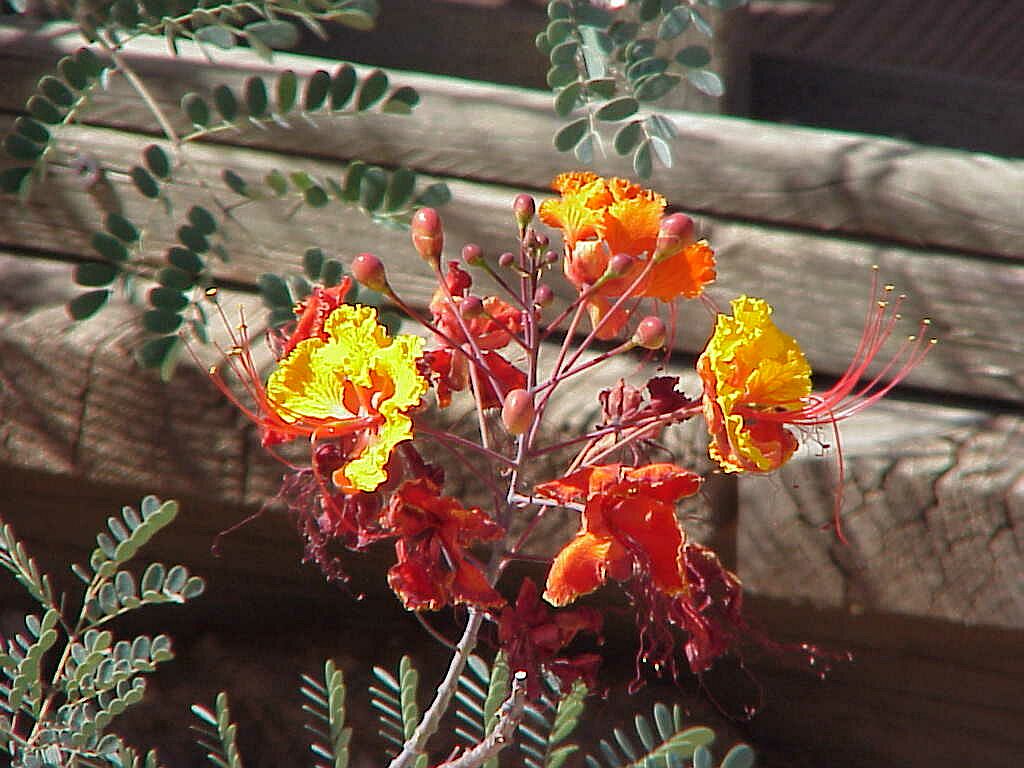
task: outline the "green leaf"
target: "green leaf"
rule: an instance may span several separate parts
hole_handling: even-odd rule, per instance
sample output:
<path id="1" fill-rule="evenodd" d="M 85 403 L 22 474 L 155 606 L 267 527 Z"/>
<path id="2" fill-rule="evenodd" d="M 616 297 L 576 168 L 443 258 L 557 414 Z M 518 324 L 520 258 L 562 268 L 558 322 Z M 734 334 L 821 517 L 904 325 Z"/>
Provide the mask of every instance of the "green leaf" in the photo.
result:
<path id="1" fill-rule="evenodd" d="M 196 253 L 204 253 L 209 250 L 209 243 L 204 234 L 191 225 L 184 225 L 177 230 L 178 241 Z"/>
<path id="2" fill-rule="evenodd" d="M 649 141 L 644 141 L 637 150 L 633 158 L 633 163 L 634 171 L 639 178 L 646 179 L 651 176 L 653 169 L 651 148 Z"/>
<path id="3" fill-rule="evenodd" d="M 690 68 L 701 68 L 706 66 L 711 61 L 711 57 L 710 53 L 706 47 L 698 45 L 692 45 L 684 48 L 676 53 L 675 58 L 676 62 L 683 66 Z"/>
<path id="4" fill-rule="evenodd" d="M 159 187 L 156 181 L 148 171 L 140 166 L 134 166 L 131 172 L 131 176 L 134 184 L 141 194 L 148 198 L 154 199 L 160 196 L 160 192 Z"/>
<path id="5" fill-rule="evenodd" d="M 635 60 L 627 69 L 626 74 L 628 80 L 635 84 L 646 76 L 663 73 L 668 67 L 669 63 L 666 59 L 655 56 Z"/>
<path id="6" fill-rule="evenodd" d="M 119 272 L 115 265 L 101 262 L 82 262 L 75 267 L 74 282 L 82 286 L 92 287 L 107 286 L 115 280 Z"/>
<path id="7" fill-rule="evenodd" d="M 660 39 L 665 40 L 669 40 L 674 39 L 687 30 L 691 22 L 691 18 L 690 9 L 686 6 L 679 6 L 664 15 L 659 25 L 657 34 Z"/>
<path id="8" fill-rule="evenodd" d="M 577 143 L 573 149 L 574 155 L 582 164 L 589 164 L 593 161 L 594 155 L 594 134 L 588 133 Z"/>
<path id="9" fill-rule="evenodd" d="M 70 301 L 68 305 L 68 311 L 72 319 L 79 321 L 89 318 L 105 305 L 111 294 L 111 290 L 96 290 L 81 294 Z"/>
<path id="10" fill-rule="evenodd" d="M 286 49 L 294 47 L 299 39 L 299 33 L 297 27 L 290 22 L 278 19 L 251 22 L 243 27 L 243 31 L 250 40 L 254 37 L 271 49 Z"/>
<path id="11" fill-rule="evenodd" d="M 139 239 L 139 234 L 138 230 L 132 222 L 121 214 L 115 212 L 107 215 L 105 222 L 105 229 L 124 243 L 133 243 Z"/>
<path id="12" fill-rule="evenodd" d="M 552 47 L 564 42 L 573 32 L 575 26 L 570 19 L 555 19 L 548 24 L 545 31 L 547 42 Z"/>
<path id="13" fill-rule="evenodd" d="M 178 246 L 172 246 L 166 253 L 166 259 L 169 264 L 187 273 L 194 278 L 202 272 L 205 266 L 201 258 L 192 250 Z M 181 233 L 187 227 L 182 227 L 179 231 L 179 238 Z"/>
<path id="14" fill-rule="evenodd" d="M 715 73 L 705 69 L 690 70 L 686 73 L 686 77 L 695 88 L 709 96 L 714 98 L 718 98 L 722 96 L 724 92 L 724 86 L 720 78 Z"/>
<path id="15" fill-rule="evenodd" d="M 109 261 L 114 262 L 120 262 L 127 261 L 129 257 L 129 253 L 123 242 L 116 237 L 105 232 L 98 232 L 93 234 L 91 240 L 91 244 L 96 251 L 103 257 Z"/>
<path id="16" fill-rule="evenodd" d="M 311 280 L 316 281 L 320 278 L 325 258 L 321 249 L 317 248 L 308 248 L 303 255 L 303 269 L 306 276 Z"/>
<path id="17" fill-rule="evenodd" d="M 34 161 L 42 154 L 44 147 L 32 141 L 19 133 L 10 133 L 4 138 L 3 145 L 8 155 L 19 160 Z"/>
<path id="18" fill-rule="evenodd" d="M 60 80 L 48 74 L 39 80 L 38 86 L 39 90 L 48 98 L 57 105 L 67 108 L 74 104 L 76 97 L 68 87 Z"/>
<path id="19" fill-rule="evenodd" d="M 199 43 L 212 45 L 223 50 L 228 50 L 234 47 L 235 43 L 235 38 L 233 33 L 228 29 L 215 24 L 200 28 L 194 31 L 194 38 Z"/>
<path id="20" fill-rule="evenodd" d="M 681 76 L 671 73 L 662 73 L 653 75 L 642 80 L 638 83 L 634 91 L 636 98 L 641 101 L 654 101 L 662 97 L 672 90 L 681 80 Z"/>
<path id="21" fill-rule="evenodd" d="M 356 100 L 356 110 L 363 111 L 370 108 L 382 98 L 388 87 L 388 77 L 382 70 L 376 69 L 365 76 L 359 88 Z"/>
<path id="22" fill-rule="evenodd" d="M 221 84 L 214 89 L 213 94 L 214 104 L 224 120 L 228 122 L 234 121 L 238 114 L 238 104 L 233 92 L 228 86 Z"/>
<path id="23" fill-rule="evenodd" d="M 157 282 L 161 285 L 174 290 L 183 291 L 187 290 L 195 285 L 194 274 L 173 266 L 162 268 L 157 274 Z"/>
<path id="24" fill-rule="evenodd" d="M 547 71 L 546 82 L 550 88 L 555 89 L 564 87 L 578 78 L 579 74 L 575 65 L 553 66 Z"/>
<path id="25" fill-rule="evenodd" d="M 212 235 L 217 229 L 217 224 L 215 218 L 206 208 L 196 205 L 191 208 L 187 215 L 189 221 L 195 229 L 204 235 Z"/>
<path id="26" fill-rule="evenodd" d="M 705 746 L 701 745 L 696 748 L 692 756 L 692 768 L 713 768 L 713 759 L 710 751 Z"/>
<path id="27" fill-rule="evenodd" d="M 354 7 L 354 2 L 347 7 L 332 12 L 331 17 L 334 20 L 342 24 L 358 31 L 368 31 L 373 29 L 375 25 L 376 4 L 371 4 L 367 2 L 362 3 L 367 7 L 364 9 Z"/>
<path id="28" fill-rule="evenodd" d="M 755 762 L 755 755 L 753 749 L 745 744 L 738 744 L 731 748 L 723 759 L 720 768 L 752 768 Z"/>
<path id="29" fill-rule="evenodd" d="M 553 20 L 557 19 L 568 18 L 572 17 L 572 7 L 567 0 L 552 0 L 547 7 L 547 12 L 549 19 Z"/>
<path id="30" fill-rule="evenodd" d="M 265 177 L 264 181 L 278 197 L 285 195 L 288 189 L 288 182 L 284 175 L 279 170 L 274 169 Z"/>
<path id="31" fill-rule="evenodd" d="M 412 86 L 401 86 L 393 91 L 382 104 L 381 111 L 388 114 L 410 114 L 419 102 L 420 97 L 417 91 Z"/>
<path id="32" fill-rule="evenodd" d="M 251 117 L 258 118 L 265 116 L 268 105 L 268 99 L 266 86 L 261 77 L 251 76 L 245 82 L 245 100 L 248 112 Z"/>
<path id="33" fill-rule="evenodd" d="M 151 306 L 173 312 L 178 312 L 186 307 L 189 302 L 189 298 L 184 294 L 176 290 L 161 286 L 158 286 L 151 289 L 148 295 L 148 299 Z"/>
<path id="34" fill-rule="evenodd" d="M 295 104 L 298 85 L 298 80 L 294 70 L 284 70 L 279 74 L 276 84 L 276 90 L 277 112 L 281 115 L 286 115 L 292 109 Z"/>
<path id="35" fill-rule="evenodd" d="M 18 194 L 22 191 L 23 186 L 30 176 L 32 169 L 30 166 L 15 166 L 0 171 L 0 191 L 9 194 Z"/>
<path id="36" fill-rule="evenodd" d="M 630 154 L 644 137 L 643 125 L 641 121 L 632 121 L 620 129 L 616 134 L 613 141 L 614 148 L 617 153 L 622 156 Z"/>
<path id="37" fill-rule="evenodd" d="M 714 38 L 714 30 L 712 26 L 695 8 L 691 8 L 690 13 L 694 24 L 701 33 L 710 38 Z"/>
<path id="38" fill-rule="evenodd" d="M 554 144 L 557 150 L 564 152 L 568 151 L 577 145 L 588 131 L 588 120 L 585 118 L 581 118 L 562 127 L 556 134 L 554 138 Z"/>
<path id="39" fill-rule="evenodd" d="M 250 193 L 247 182 L 235 172 L 229 169 L 225 169 L 222 173 L 222 177 L 225 183 L 231 190 L 240 195 L 249 197 Z"/>
<path id="40" fill-rule="evenodd" d="M 452 198 L 451 191 L 445 182 L 437 182 L 430 185 L 416 197 L 415 202 L 418 206 L 438 208 L 450 202 Z"/>
<path id="41" fill-rule="evenodd" d="M 16 119 L 15 124 L 15 130 L 28 139 L 39 144 L 45 144 L 50 141 L 51 135 L 48 129 L 41 123 L 27 116 L 21 116 Z"/>
<path id="42" fill-rule="evenodd" d="M 88 86 L 89 78 L 89 74 L 86 67 L 82 64 L 80 59 L 69 57 L 63 57 L 58 61 L 57 69 L 71 87 L 78 91 L 82 91 Z M 40 84 L 42 87 L 42 80 Z"/>
<path id="43" fill-rule="evenodd" d="M 660 114 L 651 114 L 644 121 L 649 135 L 658 137 L 670 142 L 678 137 L 678 132 L 673 122 L 667 116 Z"/>
<path id="44" fill-rule="evenodd" d="M 581 106 L 585 103 L 584 94 L 584 83 L 576 81 L 563 88 L 556 96 L 554 102 L 554 109 L 556 114 L 560 117 L 566 117 L 574 111 L 577 107 Z"/>
<path id="45" fill-rule="evenodd" d="M 28 101 L 26 106 L 28 111 L 33 117 L 42 122 L 47 124 L 54 125 L 60 124 L 63 119 L 63 113 L 48 99 L 39 95 L 34 95 Z"/>
<path id="46" fill-rule="evenodd" d="M 141 345 L 136 355 L 141 366 L 148 368 L 160 368 L 174 355 L 180 340 L 177 335 L 169 335 L 147 340 Z"/>
<path id="47" fill-rule="evenodd" d="M 153 144 L 146 147 L 143 152 L 143 158 L 147 168 L 156 176 L 165 180 L 170 177 L 171 165 L 170 159 L 166 152 L 158 145 Z"/>
<path id="48" fill-rule="evenodd" d="M 325 263 L 321 272 L 320 279 L 325 287 L 332 287 L 339 284 L 344 276 L 344 269 L 341 263 L 333 259 L 329 259 Z"/>
<path id="49" fill-rule="evenodd" d="M 326 206 L 329 201 L 328 195 L 321 186 L 315 185 L 304 190 L 303 195 L 307 204 L 315 208 L 320 208 Z"/>
<path id="50" fill-rule="evenodd" d="M 636 113 L 639 108 L 639 104 L 637 100 L 631 97 L 622 97 L 607 103 L 597 110 L 596 115 L 597 119 L 607 122 L 616 122 L 630 117 Z"/>
<path id="51" fill-rule="evenodd" d="M 671 168 L 673 165 L 673 160 L 671 146 L 664 140 L 659 137 L 652 136 L 649 140 L 654 157 L 666 168 Z"/>
<path id="52" fill-rule="evenodd" d="M 387 178 L 384 170 L 370 165 L 366 170 L 360 183 L 359 200 L 362 207 L 369 211 L 376 211 L 382 205 L 387 186 Z"/>
<path id="53" fill-rule="evenodd" d="M 343 199 L 347 202 L 354 202 L 359 199 L 359 196 L 362 180 L 368 168 L 366 164 L 360 161 L 353 161 L 349 166 L 346 172 L 343 188 Z"/>
<path id="54" fill-rule="evenodd" d="M 270 273 L 263 273 L 258 279 L 258 285 L 261 296 L 265 304 L 270 308 L 281 307 L 291 309 L 293 301 L 290 291 L 284 279 L 277 275 Z"/>
<path id="55" fill-rule="evenodd" d="M 210 121 L 210 114 L 209 107 L 204 99 L 196 93 L 188 93 L 183 96 L 181 103 L 182 108 L 194 126 L 202 128 L 207 127 Z"/>
<path id="56" fill-rule="evenodd" d="M 611 99 L 615 96 L 617 85 L 615 78 L 596 78 L 586 81 L 585 85 L 587 92 L 599 98 L 607 100 Z"/>
<path id="57" fill-rule="evenodd" d="M 90 48 L 81 47 L 74 55 L 74 60 L 86 77 L 93 78 L 98 78 L 107 66 Z"/>
<path id="58" fill-rule="evenodd" d="M 156 334 L 170 334 L 175 332 L 180 326 L 182 322 L 182 318 L 179 314 L 162 309 L 153 309 L 144 313 L 142 317 L 142 325 L 146 330 Z"/>
<path id="59" fill-rule="evenodd" d="M 565 66 L 572 66 L 575 70 L 576 62 L 576 57 L 580 49 L 580 44 L 574 40 L 568 40 L 557 45 L 552 49 L 549 57 L 552 65 L 556 67 Z"/>
<path id="60" fill-rule="evenodd" d="M 384 208 L 389 211 L 396 211 L 402 209 L 409 202 L 415 186 L 416 176 L 410 169 L 400 168 L 393 172 L 385 193 L 383 203 Z"/>
<path id="61" fill-rule="evenodd" d="M 308 112 L 316 111 L 321 108 L 328 94 L 331 84 L 331 79 L 328 73 L 323 70 L 318 70 L 312 74 L 307 82 L 304 97 L 304 109 Z"/>
<path id="62" fill-rule="evenodd" d="M 331 80 L 330 91 L 330 110 L 342 110 L 348 102 L 354 92 L 357 81 L 356 71 L 351 65 L 346 63 L 339 66 Z"/>

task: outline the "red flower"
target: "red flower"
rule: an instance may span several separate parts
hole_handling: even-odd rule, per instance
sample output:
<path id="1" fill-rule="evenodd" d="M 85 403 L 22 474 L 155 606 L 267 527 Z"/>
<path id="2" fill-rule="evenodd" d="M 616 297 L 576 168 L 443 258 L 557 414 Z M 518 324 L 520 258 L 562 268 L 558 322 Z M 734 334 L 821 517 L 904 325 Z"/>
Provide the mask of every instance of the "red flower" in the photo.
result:
<path id="1" fill-rule="evenodd" d="M 553 611 L 540 600 L 536 584 L 529 578 L 523 580 L 514 606 L 508 606 L 503 609 L 498 620 L 499 644 L 506 654 L 511 669 L 528 671 L 528 694 L 533 697 L 539 694 L 540 669 L 544 668 L 558 677 L 565 690 L 577 679 L 581 679 L 592 689 L 596 684 L 596 674 L 601 657 L 593 653 L 580 654 L 570 657 L 558 657 L 559 652 L 581 632 L 599 633 L 602 626 L 602 616 L 596 609 L 587 608 Z"/>
<path id="2" fill-rule="evenodd" d="M 504 530 L 478 508 L 465 509 L 455 498 L 441 495 L 439 486 L 430 479 L 423 477 L 403 483 L 391 498 L 385 514 L 388 530 L 399 538 L 396 544 L 398 562 L 388 573 L 389 585 L 409 610 L 437 610 L 450 603 L 460 603 L 492 608 L 502 605 L 504 600 L 489 583 L 479 564 L 464 549 L 475 541 L 492 541 L 504 535 Z"/>
<path id="3" fill-rule="evenodd" d="M 286 357 L 300 341 L 310 338 L 320 338 L 326 341 L 328 337 L 324 329 L 324 322 L 331 313 L 345 302 L 345 298 L 351 287 L 351 278 L 345 276 L 337 286 L 329 287 L 315 286 L 308 297 L 293 308 L 297 318 L 294 328 L 284 341 L 280 354 L 275 355 L 279 359 Z"/>
<path id="4" fill-rule="evenodd" d="M 446 348 L 425 352 L 427 372 L 436 392 L 439 406 L 443 408 L 450 405 L 453 392 L 464 391 L 469 385 L 469 361 L 465 353 Z M 528 385 L 525 373 L 505 359 L 500 353 L 493 351 L 482 351 L 482 358 L 490 374 L 480 372 L 478 379 L 481 388 L 480 399 L 484 408 L 494 408 L 502 405 L 503 397 L 496 390 L 491 378 L 495 378 L 504 393 L 517 389 L 523 389 Z"/>
<path id="5" fill-rule="evenodd" d="M 662 593 L 673 596 L 686 590 L 682 561 L 684 534 L 675 513 L 675 502 L 698 491 L 702 479 L 697 474 L 670 464 L 653 464 L 633 469 L 615 464 L 586 468 L 566 477 L 537 486 L 536 494 L 567 503 L 585 499 L 580 532 L 556 556 L 548 576 L 544 598 L 557 607 L 565 605 L 603 585 L 609 577 L 622 582 L 638 574 Z"/>

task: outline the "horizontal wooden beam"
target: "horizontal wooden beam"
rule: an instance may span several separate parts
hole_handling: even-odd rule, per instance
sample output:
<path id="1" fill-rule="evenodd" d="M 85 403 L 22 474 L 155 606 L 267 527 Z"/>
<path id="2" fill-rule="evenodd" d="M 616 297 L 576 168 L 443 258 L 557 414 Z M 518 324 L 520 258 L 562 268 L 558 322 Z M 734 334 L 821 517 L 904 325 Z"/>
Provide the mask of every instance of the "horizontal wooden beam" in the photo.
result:
<path id="1" fill-rule="evenodd" d="M 880 276 L 908 294 L 900 336 L 915 332 L 918 318 L 929 317 L 939 344 L 910 377 L 910 383 L 935 392 L 1024 402 L 1024 339 L 1015 330 L 1024 323 L 1024 267 L 1010 263 L 829 236 L 805 230 L 768 227 L 738 220 L 698 216 L 698 224 L 718 251 L 719 279 L 709 293 L 724 309 L 737 294 L 762 295 L 775 306 L 778 324 L 798 339 L 818 373 L 840 375 L 857 347 L 863 324 L 873 263 L 881 266 Z M 138 134 L 105 128 L 77 127 L 66 129 L 44 188 L 23 207 L 12 205 L 0 208 L 0 248 L 51 252 L 71 259 L 91 255 L 90 240 L 106 213 L 113 209 L 146 226 L 145 255 L 156 264 L 194 203 L 213 209 L 240 201 L 220 180 L 221 168 L 229 168 L 256 182 L 273 169 L 304 170 L 317 177 L 339 177 L 345 168 L 341 163 L 297 158 L 245 147 L 190 146 L 189 164 L 166 189 L 177 210 L 168 217 L 160 204 L 142 197 L 133 187 L 128 173 L 152 139 Z M 219 280 L 252 285 L 263 271 L 298 271 L 302 251 L 313 244 L 347 259 L 361 251 L 373 251 L 386 259 L 395 288 L 413 303 L 425 305 L 436 288 L 428 270 L 411 249 L 407 233 L 377 226 L 362 213 L 333 204 L 321 209 L 303 207 L 290 217 L 283 215 L 291 204 L 259 202 L 232 209 L 235 222 L 227 224 L 229 262 L 214 264 Z M 492 257 L 515 244 L 510 205 L 517 189 L 447 178 L 455 199 L 442 211 L 450 254 L 467 242 L 479 242 Z M 692 303 L 683 307 L 677 341 L 680 349 L 693 353 L 701 350 L 710 330 L 706 311 Z M 103 180 L 86 190 L 76 169 L 82 152 L 108 169 Z M 564 279 L 550 281 L 564 298 L 572 293 Z M 0 130 L 11 124 L 10 118 L 0 117 Z"/>
<path id="2" fill-rule="evenodd" d="M 679 136 L 674 145 L 678 167 L 657 173 L 652 183 L 676 206 L 717 216 L 896 241 L 914 247 L 944 249 L 1016 259 L 1024 250 L 1023 203 L 1007 191 L 1024 187 L 1024 161 L 929 148 L 895 140 L 689 113 L 670 114 Z M 339 160 L 358 158 L 382 164 L 405 164 L 425 173 L 499 183 L 526 189 L 545 189 L 553 176 L 576 165 L 570 156 L 556 152 L 550 142 L 560 123 L 552 114 L 550 93 L 396 71 L 393 81 L 417 87 L 423 100 L 412 116 L 401 118 L 367 115 L 311 126 L 299 118 L 291 130 L 275 129 L 220 134 L 219 141 Z M 302 75 L 337 66 L 334 61 L 278 53 L 272 66 L 242 50 L 220 54 L 212 65 L 197 48 L 183 43 L 178 60 L 168 59 L 163 41 L 141 39 L 132 43 L 124 57 L 143 77 L 160 105 L 184 128 L 185 119 L 177 105 L 186 91 L 209 95 L 217 83 L 239 88 L 252 73 L 273 78 L 285 68 Z M 0 110 L 21 111 L 39 77 L 52 69 L 56 58 L 81 46 L 81 38 L 59 24 L 39 29 L 9 23 L 0 27 L 6 87 L 0 95 Z M 121 78 L 114 78 L 108 91 L 98 92 L 84 119 L 89 123 L 139 131 L 159 132 L 154 119 Z M 609 156 L 595 166 L 603 173 L 628 174 L 626 162 Z"/>

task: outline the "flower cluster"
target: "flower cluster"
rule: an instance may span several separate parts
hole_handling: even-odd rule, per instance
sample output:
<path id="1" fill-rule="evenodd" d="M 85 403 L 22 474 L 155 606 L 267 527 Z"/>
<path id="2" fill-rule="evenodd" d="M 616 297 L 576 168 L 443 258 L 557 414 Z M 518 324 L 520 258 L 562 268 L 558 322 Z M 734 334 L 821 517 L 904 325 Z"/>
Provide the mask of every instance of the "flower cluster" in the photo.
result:
<path id="1" fill-rule="evenodd" d="M 265 381 L 254 364 L 244 322 L 225 358 L 245 393 L 236 393 L 214 368 L 213 379 L 260 429 L 263 445 L 271 450 L 303 438 L 309 443 L 309 461 L 290 465 L 281 494 L 300 519 L 311 558 L 337 576 L 333 545 L 355 549 L 391 541 L 396 557 L 386 579 L 406 608 L 423 612 L 458 606 L 493 622 L 495 639 L 516 669 L 528 670 L 530 692 L 537 695 L 542 670 L 562 680 L 594 679 L 599 656 L 573 647 L 582 635 L 600 636 L 602 615 L 593 605 L 568 607 L 613 581 L 621 585 L 637 611 L 640 662 L 676 671 L 678 658 L 699 675 L 750 637 L 740 579 L 709 549 L 691 538 L 677 510 L 683 499 L 695 503 L 704 478 L 694 469 L 651 457 L 665 429 L 697 417 L 707 424 L 710 460 L 724 473 L 764 473 L 778 469 L 793 456 L 803 436 L 840 422 L 883 396 L 918 364 L 931 344 L 923 328 L 874 374 L 868 371 L 895 328 L 900 300 L 875 282 L 862 339 L 848 370 L 824 393 L 813 392 L 810 366 L 798 343 L 774 324 L 769 303 L 746 295 L 732 301 L 730 314 L 719 312 L 695 367 L 702 391 L 688 397 L 676 377 L 660 376 L 596 393 L 602 419 L 584 434 L 549 440 L 539 428 L 550 400 L 564 384 L 618 354 L 648 355 L 672 342 L 676 301 L 699 298 L 716 278 L 715 254 L 684 213 L 667 213 L 664 197 L 624 180 L 577 172 L 555 178 L 557 196 L 539 205 L 523 194 L 513 202 L 519 248 L 491 260 L 474 244 L 464 246 L 458 259 L 445 259 L 443 226 L 436 210 L 421 209 L 412 220 L 412 243 L 438 283 L 424 315 L 392 289 L 383 261 L 370 253 L 356 256 L 351 274 L 421 326 L 422 334 L 389 334 L 372 306 L 346 302 L 353 281 L 316 289 L 295 308 L 295 322 L 277 338 L 277 363 Z M 541 516 L 552 506 L 578 511 L 580 529 L 561 543 L 547 570 L 543 595 L 531 579 L 522 580 L 510 603 L 506 566 L 529 552 Z M 477 413 L 475 438 L 433 429 L 423 407 L 430 396 L 443 409 L 464 397 Z M 445 470 L 426 456 L 449 455 L 478 486 L 475 506 L 445 493 Z M 570 299 L 556 312 L 553 268 L 560 260 Z M 549 249 L 549 236 L 535 228 L 534 216 L 561 234 L 562 256 Z M 574 455 L 555 477 L 539 475 L 551 455 Z M 474 293 L 473 271 L 487 275 L 494 294 Z M 589 315 L 590 333 L 577 332 Z"/>

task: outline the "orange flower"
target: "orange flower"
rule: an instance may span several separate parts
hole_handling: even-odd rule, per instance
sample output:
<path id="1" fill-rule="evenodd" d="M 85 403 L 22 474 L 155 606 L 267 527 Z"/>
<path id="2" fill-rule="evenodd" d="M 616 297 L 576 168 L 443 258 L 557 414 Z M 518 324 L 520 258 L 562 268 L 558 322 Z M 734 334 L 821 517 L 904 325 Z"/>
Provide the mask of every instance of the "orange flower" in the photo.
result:
<path id="1" fill-rule="evenodd" d="M 657 591 L 672 596 L 686 591 L 682 560 L 684 534 L 675 513 L 675 502 L 698 491 L 702 479 L 698 475 L 670 464 L 654 464 L 634 469 L 615 464 L 586 468 L 561 479 L 538 485 L 535 491 L 538 495 L 566 503 L 584 500 L 581 527 L 575 538 L 558 553 L 549 572 L 544 598 L 554 606 L 563 606 L 603 585 L 609 577 L 623 582 L 638 573 L 643 574 Z"/>
<path id="2" fill-rule="evenodd" d="M 811 393 L 811 370 L 797 342 L 777 328 L 771 319 L 772 309 L 764 300 L 742 296 L 732 302 L 733 316 L 719 314 L 713 334 L 696 366 L 704 386 L 703 403 L 711 439 L 710 454 L 727 472 L 767 472 L 778 468 L 790 458 L 799 443 L 787 426 L 802 429 L 828 426 L 835 429 L 837 422 L 855 414 L 878 400 L 909 374 L 935 342 L 926 337 L 928 321 L 923 321 L 917 335 L 909 337 L 878 374 L 868 378 L 867 371 L 894 329 L 902 297 L 889 301 L 890 285 L 880 291 L 873 280 L 871 302 L 862 337 L 851 363 L 833 387 L 818 396 Z"/>
<path id="3" fill-rule="evenodd" d="M 386 514 L 386 524 L 390 532 L 398 537 L 396 544 L 398 563 L 389 570 L 388 582 L 408 610 L 437 610 L 452 602 L 491 608 L 501 606 L 505 602 L 489 583 L 479 564 L 464 549 L 475 541 L 491 541 L 502 537 L 505 531 L 478 508 L 465 509 L 454 497 L 440 495 L 440 487 L 428 477 L 404 482 L 391 498 Z"/>
<path id="4" fill-rule="evenodd" d="M 605 179 L 589 172 L 573 172 L 557 176 L 552 185 L 562 197 L 544 201 L 539 208 L 539 217 L 544 223 L 562 230 L 565 249 L 564 270 L 567 279 L 582 291 L 598 282 L 606 273 L 611 257 L 624 253 L 635 260 L 625 274 L 603 281 L 594 293 L 599 296 L 621 296 L 656 252 L 666 201 L 660 194 L 619 178 Z M 713 251 L 702 241 L 698 243 L 680 242 L 677 250 L 661 253 L 649 276 L 633 295 L 669 302 L 681 296 L 691 298 L 700 294 L 704 286 L 715 279 Z"/>

